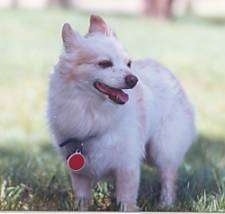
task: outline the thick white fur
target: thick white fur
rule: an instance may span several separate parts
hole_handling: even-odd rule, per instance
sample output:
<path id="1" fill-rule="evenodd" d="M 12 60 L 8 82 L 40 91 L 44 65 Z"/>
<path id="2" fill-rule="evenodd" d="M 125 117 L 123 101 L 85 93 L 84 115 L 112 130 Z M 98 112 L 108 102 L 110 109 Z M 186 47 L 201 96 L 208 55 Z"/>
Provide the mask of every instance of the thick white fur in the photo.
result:
<path id="1" fill-rule="evenodd" d="M 59 61 L 50 77 L 50 83 L 48 103 L 48 115 L 50 127 L 54 138 L 54 142 L 57 146 L 66 139 L 74 137 L 82 139 L 95 135 L 96 137 L 85 142 L 85 146 L 88 152 L 86 157 L 87 161 L 86 167 L 78 173 L 70 172 L 73 186 L 78 199 L 82 199 L 83 210 L 86 202 L 90 200 L 90 185 L 110 173 L 116 178 L 117 192 L 117 201 L 121 202 L 123 210 L 134 210 L 137 196 L 141 161 L 145 156 L 145 148 L 148 143 L 149 153 L 159 170 L 162 181 L 161 206 L 171 205 L 174 201 L 176 172 L 195 136 L 194 113 L 185 93 L 179 83 L 171 72 L 158 63 L 150 59 L 134 61 L 130 70 L 127 66 L 127 55 L 119 41 L 113 35 L 105 35 L 98 32 L 89 34 L 84 38 L 71 30 L 70 26 L 66 26 L 63 33 L 65 51 L 61 56 Z M 111 86 L 120 88 L 124 87 L 124 77 L 130 73 L 136 75 L 139 80 L 135 88 L 125 90 L 129 95 L 129 101 L 124 105 L 117 105 L 99 92 L 93 86 L 93 82 L 98 79 Z M 83 50 L 96 56 L 88 62 L 75 64 L 77 59 Z M 99 68 L 97 64 L 98 60 L 111 58 L 114 64 L 113 68 L 103 69 Z M 74 78 L 67 80 L 71 74 Z"/>

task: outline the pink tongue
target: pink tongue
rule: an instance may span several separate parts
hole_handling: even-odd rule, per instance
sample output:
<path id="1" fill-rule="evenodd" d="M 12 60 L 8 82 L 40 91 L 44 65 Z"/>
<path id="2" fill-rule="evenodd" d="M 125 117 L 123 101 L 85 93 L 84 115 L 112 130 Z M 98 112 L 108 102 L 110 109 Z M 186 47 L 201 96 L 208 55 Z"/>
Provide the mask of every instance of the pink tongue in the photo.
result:
<path id="1" fill-rule="evenodd" d="M 95 86 L 98 90 L 107 95 L 108 95 L 108 97 L 116 103 L 119 104 L 124 104 L 128 101 L 129 97 L 129 96 L 120 89 L 112 88 L 108 86 L 103 83 L 97 82 L 95 82 Z"/>
<path id="2" fill-rule="evenodd" d="M 113 90 L 111 94 L 109 94 L 109 98 L 115 102 L 119 104 L 125 104 L 128 100 L 129 99 L 128 95 L 121 90 L 115 91 Z"/>

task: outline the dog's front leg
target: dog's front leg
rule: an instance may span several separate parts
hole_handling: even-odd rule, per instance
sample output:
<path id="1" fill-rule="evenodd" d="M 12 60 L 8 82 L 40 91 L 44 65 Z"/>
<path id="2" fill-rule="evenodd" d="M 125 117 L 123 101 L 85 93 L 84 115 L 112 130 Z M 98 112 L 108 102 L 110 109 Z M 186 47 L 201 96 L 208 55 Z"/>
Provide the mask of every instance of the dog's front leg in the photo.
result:
<path id="1" fill-rule="evenodd" d="M 116 173 L 116 191 L 117 203 L 121 204 L 120 205 L 120 211 L 138 211 L 138 207 L 136 205 L 137 196 L 138 192 L 140 175 L 140 171 L 139 167 L 134 168 L 130 169 L 122 168 L 117 170 Z"/>
<path id="2" fill-rule="evenodd" d="M 70 173 L 72 184 L 73 189 L 76 197 L 76 201 L 78 205 L 78 210 L 81 211 L 87 211 L 89 206 L 91 202 L 91 179 L 85 176 L 77 174 L 78 173 L 71 172 Z"/>

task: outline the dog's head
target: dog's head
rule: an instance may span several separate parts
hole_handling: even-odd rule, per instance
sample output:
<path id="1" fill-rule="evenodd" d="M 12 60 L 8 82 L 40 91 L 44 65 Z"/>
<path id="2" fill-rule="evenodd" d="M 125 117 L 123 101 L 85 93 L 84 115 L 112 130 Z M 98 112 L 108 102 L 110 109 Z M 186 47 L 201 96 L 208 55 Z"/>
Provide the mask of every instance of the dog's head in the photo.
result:
<path id="1" fill-rule="evenodd" d="M 134 87 L 138 81 L 137 77 L 131 74 L 131 67 L 132 63 L 126 52 L 111 29 L 101 17 L 92 15 L 90 18 L 90 25 L 88 34 L 82 37 L 78 32 L 74 31 L 68 23 L 64 24 L 62 31 L 62 36 L 64 48 L 64 53 L 61 57 L 59 64 L 61 70 L 66 80 L 75 84 L 83 90 L 87 90 L 98 95 L 98 96 L 109 99 L 118 104 L 124 104 L 128 101 L 129 97 L 122 89 L 130 89 Z"/>

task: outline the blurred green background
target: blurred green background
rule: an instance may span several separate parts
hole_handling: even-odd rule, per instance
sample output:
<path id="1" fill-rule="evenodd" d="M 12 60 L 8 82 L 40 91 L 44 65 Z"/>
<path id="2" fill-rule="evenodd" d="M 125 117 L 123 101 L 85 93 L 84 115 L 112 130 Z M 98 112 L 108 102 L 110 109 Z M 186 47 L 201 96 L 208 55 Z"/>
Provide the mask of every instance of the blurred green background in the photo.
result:
<path id="1" fill-rule="evenodd" d="M 1 54 L 0 61 L 0 185 L 0 210 L 76 210 L 73 194 L 67 172 L 60 158 L 51 145 L 45 112 L 48 83 L 48 76 L 57 60 L 61 50 L 61 27 L 64 22 L 70 22 L 76 30 L 84 34 L 87 30 L 89 21 L 90 9 L 72 7 L 62 9 L 57 6 L 48 8 L 27 8 L 17 4 L 10 8 L 6 5 L 0 5 L 0 47 Z M 195 13 L 193 9 L 185 14 L 174 13 L 174 17 L 155 17 L 144 15 L 134 8 L 108 12 L 105 8 L 101 8 L 101 1 L 91 1 L 98 8 L 94 12 L 103 16 L 116 32 L 118 36 L 132 57 L 137 59 L 147 57 L 151 57 L 169 67 L 176 75 L 186 90 L 196 109 L 198 131 L 199 135 L 197 143 L 192 146 L 180 170 L 180 175 L 178 181 L 178 199 L 173 211 L 225 211 L 225 103 L 224 99 L 225 83 L 225 21 L 223 14 L 219 17 L 217 12 L 203 15 Z M 155 169 L 143 166 L 138 203 L 142 210 L 158 210 L 157 203 L 160 187 Z M 113 196 L 114 188 L 111 184 L 103 182 L 97 186 L 93 192 L 94 196 L 94 204 L 91 210 L 112 210 L 117 209 Z"/>

